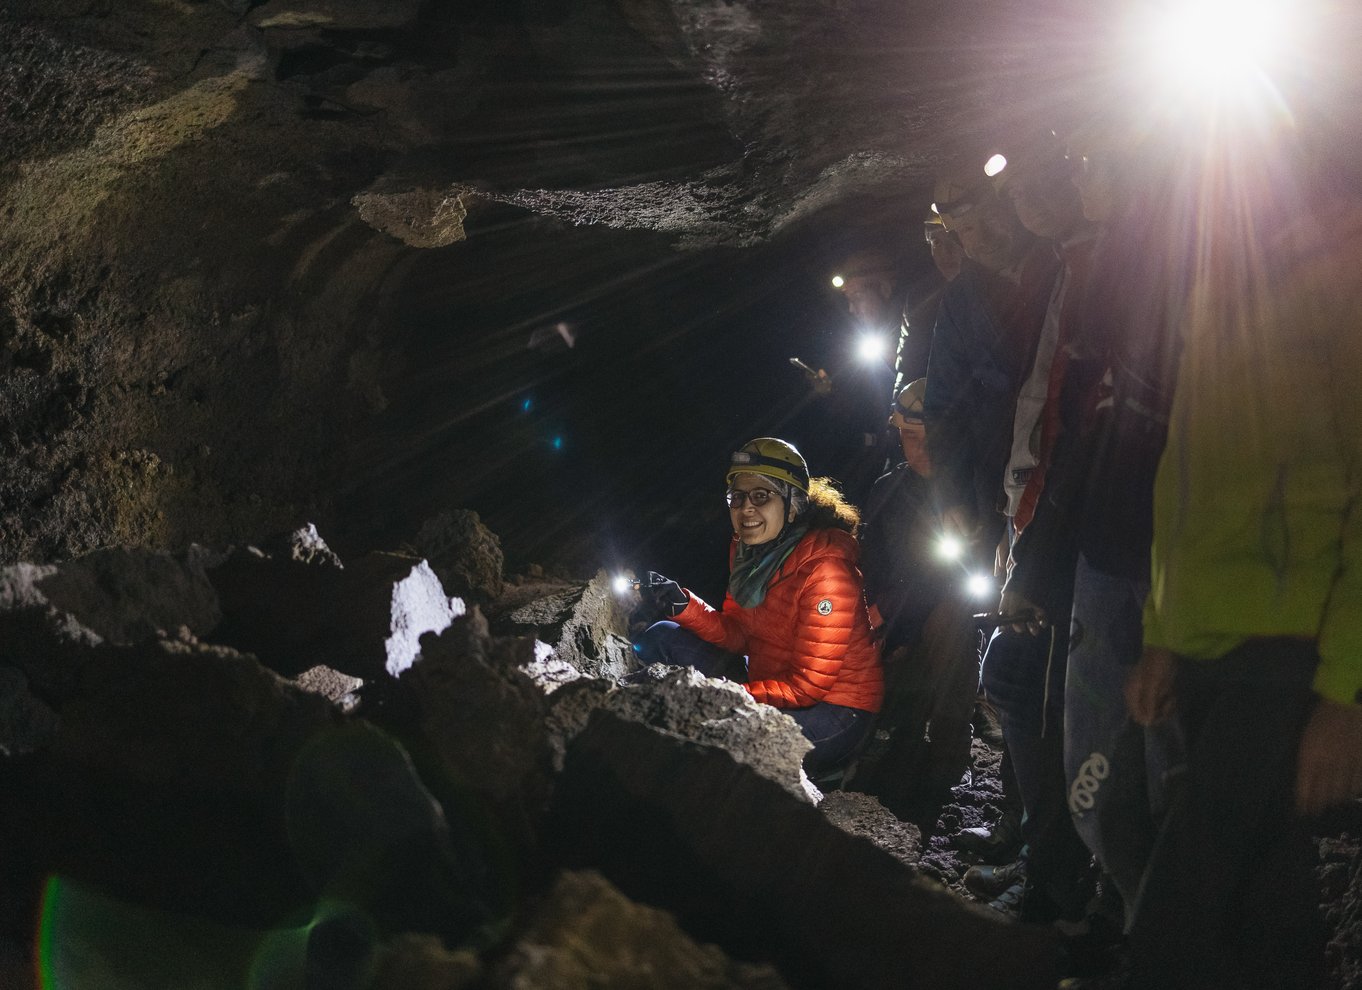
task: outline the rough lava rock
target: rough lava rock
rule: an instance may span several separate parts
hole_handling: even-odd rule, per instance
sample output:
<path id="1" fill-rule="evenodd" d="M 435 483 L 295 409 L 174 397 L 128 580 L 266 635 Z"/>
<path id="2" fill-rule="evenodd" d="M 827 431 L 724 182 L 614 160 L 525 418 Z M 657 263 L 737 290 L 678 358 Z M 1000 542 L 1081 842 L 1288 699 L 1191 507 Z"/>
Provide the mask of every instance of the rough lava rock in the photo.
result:
<path id="1" fill-rule="evenodd" d="M 625 633 L 628 627 L 627 609 L 613 589 L 610 577 L 602 569 L 588 584 L 549 586 L 549 593 L 521 604 L 494 625 L 505 631 L 532 635 L 552 648 L 554 655 L 586 676 L 619 679 L 639 668 Z M 527 592 L 517 588 L 517 597 Z"/>
<path id="2" fill-rule="evenodd" d="M 851 791 L 835 791 L 826 795 L 819 808 L 829 820 L 850 834 L 863 836 L 905 864 L 916 867 L 922 854 L 923 842 L 921 831 L 915 824 L 900 820 L 870 795 Z"/>
<path id="3" fill-rule="evenodd" d="M 414 552 L 428 560 L 447 592 L 474 602 L 485 602 L 500 597 L 504 588 L 503 570 L 504 560 L 499 538 L 484 525 L 475 511 L 460 509 L 441 513 L 425 522 L 411 542 Z"/>
<path id="4" fill-rule="evenodd" d="M 808 803 L 717 748 L 696 744 L 607 712 L 597 711 L 569 747 L 564 771 L 556 787 L 551 836 L 561 863 L 596 867 L 628 895 L 674 911 L 694 937 L 717 943 L 736 958 L 775 960 L 791 986 L 926 987 L 943 990 L 1052 988 L 1057 977 L 1059 934 L 1047 928 L 1018 925 L 989 910 L 972 906 L 862 837 L 849 834 Z M 620 823 L 628 823 L 629 836 L 620 835 Z"/>
<path id="5" fill-rule="evenodd" d="M 212 630 L 222 618 L 216 592 L 206 575 L 205 566 L 212 556 L 198 547 L 180 555 L 137 548 L 95 551 L 74 560 L 52 565 L 17 564 L 0 570 L 0 658 L 9 650 L 18 649 L 18 625 L 33 628 L 33 613 L 43 613 L 45 626 L 57 637 L 125 644 L 147 641 L 183 627 L 200 636 Z"/>
<path id="6" fill-rule="evenodd" d="M 59 721 L 52 709 L 29 691 L 27 678 L 19 669 L 0 664 L 0 757 L 8 757 L 49 747 L 57 732 Z"/>
<path id="7" fill-rule="evenodd" d="M 786 985 L 773 967 L 733 961 L 714 945 L 698 944 L 677 925 L 675 918 L 656 908 L 632 902 L 599 874 L 589 871 L 559 873 L 549 890 L 531 905 L 525 928 L 492 976 L 494 987 L 580 987 L 584 986 L 647 987 L 651 990 L 782 990 Z"/>
<path id="8" fill-rule="evenodd" d="M 121 777 L 151 785 L 196 789 L 258 797 L 281 793 L 297 753 L 316 732 L 336 722 L 336 711 L 325 699 L 305 691 L 260 666 L 254 659 L 222 646 L 167 640 L 135 646 L 94 646 L 64 694 L 53 703 L 61 722 L 50 748 L 57 759 L 87 767 L 107 769 Z"/>
<path id="9" fill-rule="evenodd" d="M 465 610 L 461 600 L 447 596 L 427 561 L 393 553 L 367 553 L 343 569 L 270 556 L 253 548 L 238 551 L 208 573 L 221 598 L 224 620 L 214 633 L 215 640 L 255 654 L 261 661 L 284 676 L 295 676 L 320 664 L 365 680 L 400 676 L 418 656 L 420 635 L 444 629 Z"/>
<path id="10" fill-rule="evenodd" d="M 546 696 L 520 668 L 532 655 L 535 644 L 526 638 L 492 637 L 477 607 L 442 632 L 422 637 L 420 659 L 394 687 L 403 707 L 411 710 L 425 740 L 452 779 L 511 816 L 527 816 L 536 821 L 543 811 L 549 788 L 549 743 L 545 722 Z M 525 828 L 529 822 L 512 820 L 517 827 Z"/>

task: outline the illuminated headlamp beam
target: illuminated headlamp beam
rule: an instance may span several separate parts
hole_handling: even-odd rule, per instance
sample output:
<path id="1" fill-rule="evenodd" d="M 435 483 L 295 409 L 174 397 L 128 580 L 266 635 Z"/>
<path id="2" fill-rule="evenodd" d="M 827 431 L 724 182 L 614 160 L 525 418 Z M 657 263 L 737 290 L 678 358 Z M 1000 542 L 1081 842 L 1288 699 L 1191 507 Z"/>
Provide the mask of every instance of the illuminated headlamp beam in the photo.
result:
<path id="1" fill-rule="evenodd" d="M 996 593 L 996 587 L 992 578 L 986 574 L 976 573 L 967 578 L 966 589 L 970 595 L 982 599 Z"/>
<path id="2" fill-rule="evenodd" d="M 937 553 L 943 560 L 950 561 L 959 560 L 964 553 L 964 545 L 961 539 L 953 535 L 943 535 L 937 543 Z"/>

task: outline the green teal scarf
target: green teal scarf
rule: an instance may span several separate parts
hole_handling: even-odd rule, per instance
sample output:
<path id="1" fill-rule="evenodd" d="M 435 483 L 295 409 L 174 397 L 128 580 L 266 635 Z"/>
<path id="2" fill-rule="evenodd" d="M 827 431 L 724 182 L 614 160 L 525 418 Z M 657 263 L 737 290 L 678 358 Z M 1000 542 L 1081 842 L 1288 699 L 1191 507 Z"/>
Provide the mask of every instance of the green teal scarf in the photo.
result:
<path id="1" fill-rule="evenodd" d="M 750 547 L 740 542 L 734 556 L 728 587 L 730 593 L 740 607 L 751 608 L 761 604 L 765 597 L 768 582 L 808 531 L 807 521 L 790 524 L 780 536 L 771 542 Z"/>

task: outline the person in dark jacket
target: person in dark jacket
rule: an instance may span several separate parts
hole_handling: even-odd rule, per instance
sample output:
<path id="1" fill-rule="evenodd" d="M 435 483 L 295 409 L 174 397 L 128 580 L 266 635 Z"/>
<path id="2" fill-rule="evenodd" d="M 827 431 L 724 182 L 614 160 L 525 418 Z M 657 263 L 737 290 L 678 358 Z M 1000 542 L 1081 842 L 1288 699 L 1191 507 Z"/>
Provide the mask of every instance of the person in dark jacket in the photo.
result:
<path id="1" fill-rule="evenodd" d="M 865 581 L 873 618 L 884 637 L 889 685 L 881 724 L 892 736 L 876 762 L 854 780 L 854 787 L 875 794 L 890 811 L 919 822 L 934 815 L 969 765 L 972 739 L 971 718 L 977 694 L 979 670 L 978 638 L 959 565 L 942 557 L 942 525 L 931 493 L 932 466 L 927 452 L 922 412 L 925 379 L 911 382 L 896 398 L 889 423 L 899 432 L 904 460 L 876 482 L 867 504 L 862 538 Z"/>
<path id="2" fill-rule="evenodd" d="M 1011 206 L 997 197 L 991 185 L 981 179 L 978 183 L 940 182 L 936 206 L 948 230 L 956 232 L 970 261 L 943 294 L 933 333 L 924 406 L 928 446 L 934 468 L 934 485 L 945 524 L 973 545 L 979 563 L 990 563 L 1004 532 L 1000 501 L 1017 390 L 1031 361 L 1058 266 L 1052 249 L 1036 243 L 1018 224 Z"/>
<path id="3" fill-rule="evenodd" d="M 803 457 L 793 445 L 775 438 L 755 438 L 733 453 L 727 475 L 726 499 L 733 528 L 728 589 L 722 608 L 715 609 L 673 581 L 654 574 L 649 589 L 668 609 L 672 618 L 651 625 L 633 645 L 640 662 L 690 666 L 710 675 L 734 668 L 751 697 L 789 713 L 815 747 L 804 762 L 811 775 L 826 772 L 846 763 L 863 741 L 884 698 L 884 679 L 880 648 L 872 634 L 854 532 L 860 517 L 826 478 L 811 478 Z"/>

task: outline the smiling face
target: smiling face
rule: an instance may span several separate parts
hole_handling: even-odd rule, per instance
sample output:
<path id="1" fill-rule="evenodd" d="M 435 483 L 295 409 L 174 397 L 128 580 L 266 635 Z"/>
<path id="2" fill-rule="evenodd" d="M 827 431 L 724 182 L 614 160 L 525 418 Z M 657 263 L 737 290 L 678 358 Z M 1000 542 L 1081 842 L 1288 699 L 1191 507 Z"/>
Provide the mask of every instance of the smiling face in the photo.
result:
<path id="1" fill-rule="evenodd" d="M 740 506 L 729 508 L 731 522 L 735 533 L 744 545 L 753 546 L 769 542 L 778 536 L 789 519 L 790 508 L 785 499 L 775 492 L 775 483 L 770 479 L 759 475 L 742 473 L 735 476 L 730 487 L 732 491 L 748 493 L 758 489 L 773 493 L 763 506 L 754 505 L 750 498 L 744 498 Z"/>

